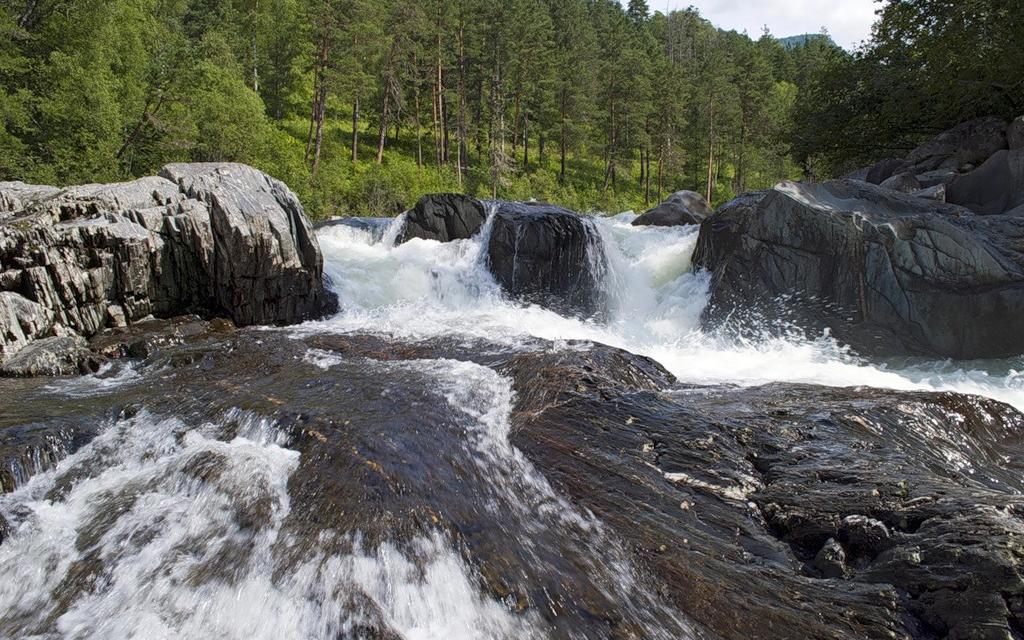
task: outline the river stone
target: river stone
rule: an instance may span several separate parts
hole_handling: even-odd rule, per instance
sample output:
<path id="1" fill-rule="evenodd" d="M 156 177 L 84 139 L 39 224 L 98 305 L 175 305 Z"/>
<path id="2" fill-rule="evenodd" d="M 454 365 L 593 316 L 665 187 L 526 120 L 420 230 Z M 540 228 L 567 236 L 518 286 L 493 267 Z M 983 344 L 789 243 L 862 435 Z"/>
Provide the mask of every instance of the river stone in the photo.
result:
<path id="1" fill-rule="evenodd" d="M 947 189 L 947 201 L 964 206 L 979 214 L 986 215 L 1002 213 L 1024 204 L 1024 148 L 1011 151 L 1003 150 L 995 153 L 983 164 L 973 171 L 954 180 Z"/>
<path id="2" fill-rule="evenodd" d="M 632 221 L 632 226 L 674 226 L 699 224 L 705 218 L 713 212 L 704 197 L 696 192 L 684 190 L 672 194 L 666 201 L 651 209 Z"/>
<path id="3" fill-rule="evenodd" d="M 803 328 L 818 336 L 824 329 L 862 354 L 885 356 L 914 354 L 967 359 L 1008 357 L 1024 352 L 1024 335 L 1009 318 L 1024 317 L 1024 220 L 1015 216 L 975 216 L 962 207 L 922 199 L 854 181 L 835 181 L 818 184 L 782 182 L 773 189 L 743 196 L 722 207 L 702 224 L 694 264 L 711 272 L 710 303 L 704 313 L 704 323 L 742 331 L 772 331 L 772 322 Z"/>
<path id="4" fill-rule="evenodd" d="M 914 176 L 923 189 L 938 185 L 947 186 L 961 174 L 954 171 L 945 169 L 937 169 L 939 170 L 928 171 Z"/>
<path id="5" fill-rule="evenodd" d="M 412 210 L 406 213 L 405 225 L 398 238 L 399 243 L 415 238 L 447 242 L 452 240 L 472 238 L 480 230 L 486 219 L 486 213 L 483 203 L 476 199 L 462 194 L 444 193 L 424 195 L 416 204 Z"/>
<path id="6" fill-rule="evenodd" d="M 500 286 L 512 297 L 566 314 L 590 318 L 603 310 L 604 303 L 601 288 L 605 267 L 605 258 L 599 236 L 591 221 L 566 209 L 551 205 L 532 203 L 500 202 L 487 247 L 489 268 Z"/>
<path id="7" fill-rule="evenodd" d="M 942 133 L 911 151 L 906 158 L 906 169 L 916 174 L 938 169 L 960 170 L 964 165 L 971 164 L 978 165 L 1000 150 L 1007 148 L 1007 123 L 997 117 L 986 117 L 962 123 Z"/>
<path id="8" fill-rule="evenodd" d="M 73 375 L 86 371 L 86 362 L 89 355 L 86 341 L 79 336 L 57 336 L 37 340 L 21 349 L 12 357 L 7 359 L 0 368 L 0 376 L 14 377 L 59 376 Z"/>
<path id="9" fill-rule="evenodd" d="M 834 538 L 829 538 L 818 552 L 813 561 L 813 565 L 823 578 L 840 578 L 845 577 L 847 572 L 846 563 L 846 555 L 842 546 Z"/>
<path id="10" fill-rule="evenodd" d="M 885 188 L 903 193 L 910 193 L 921 189 L 921 185 L 912 173 L 908 172 L 903 172 L 894 175 L 882 182 L 879 186 Z"/>

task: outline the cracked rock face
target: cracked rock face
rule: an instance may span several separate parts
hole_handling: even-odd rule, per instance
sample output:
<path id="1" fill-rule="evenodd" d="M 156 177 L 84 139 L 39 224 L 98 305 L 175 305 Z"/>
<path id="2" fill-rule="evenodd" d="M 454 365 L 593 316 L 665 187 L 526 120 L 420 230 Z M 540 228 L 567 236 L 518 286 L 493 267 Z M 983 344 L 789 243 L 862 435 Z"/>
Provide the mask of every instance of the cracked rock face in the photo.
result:
<path id="1" fill-rule="evenodd" d="M 0 183 L 0 200 L 8 211 L 0 220 L 0 346 L 6 359 L 37 338 L 75 334 L 88 337 L 107 327 L 123 326 L 151 316 L 169 316 L 187 313 L 228 317 L 239 325 L 295 323 L 328 312 L 336 302 L 322 285 L 322 258 L 313 232 L 296 197 L 284 184 L 252 168 L 236 164 L 178 164 L 165 167 L 161 176 L 108 185 L 89 185 L 59 189 L 8 183 Z"/>
<path id="2" fill-rule="evenodd" d="M 744 195 L 725 205 L 703 223 L 693 263 L 712 272 L 710 305 L 705 312 L 705 322 L 772 331 L 766 323 L 786 323 L 818 334 L 827 327 L 836 338 L 866 355 L 886 356 L 916 354 L 967 359 L 1010 356 L 1024 351 L 1024 336 L 1010 319 L 1024 315 L 1024 219 L 1014 214 L 975 216 L 965 208 L 901 194 L 858 181 L 844 180 L 819 184 L 783 183 L 768 191 Z"/>

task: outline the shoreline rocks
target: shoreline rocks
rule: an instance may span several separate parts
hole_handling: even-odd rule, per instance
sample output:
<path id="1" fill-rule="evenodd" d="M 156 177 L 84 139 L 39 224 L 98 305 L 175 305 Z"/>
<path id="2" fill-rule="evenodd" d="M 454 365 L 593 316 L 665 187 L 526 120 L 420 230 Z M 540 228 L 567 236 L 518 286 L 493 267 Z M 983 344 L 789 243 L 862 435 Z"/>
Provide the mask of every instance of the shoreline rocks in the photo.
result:
<path id="1" fill-rule="evenodd" d="M 324 315 L 336 307 L 336 299 L 322 284 L 322 258 L 315 236 L 295 195 L 282 183 L 246 165 L 224 163 L 170 164 L 157 176 L 120 184 L 74 186 L 52 193 L 52 188 L 19 186 L 5 192 L 0 184 L 0 200 L 25 208 L 9 212 L 0 222 L 0 346 L 5 360 L 39 337 L 78 335 L 87 338 L 107 327 L 125 326 L 151 316 L 165 317 L 187 313 L 228 317 L 238 325 L 294 323 Z"/>
<path id="2" fill-rule="evenodd" d="M 770 190 L 745 195 L 725 205 L 703 223 L 693 263 L 711 272 L 711 300 L 703 318 L 707 324 L 761 331 L 778 322 L 819 333 L 827 327 L 835 337 L 863 354 L 876 356 L 923 355 L 963 359 L 1007 357 L 1024 352 L 1024 336 L 1011 319 L 1024 315 L 1024 219 L 1014 215 L 976 216 L 965 208 L 906 195 L 857 181 L 847 180 L 819 184 L 783 183 Z"/>

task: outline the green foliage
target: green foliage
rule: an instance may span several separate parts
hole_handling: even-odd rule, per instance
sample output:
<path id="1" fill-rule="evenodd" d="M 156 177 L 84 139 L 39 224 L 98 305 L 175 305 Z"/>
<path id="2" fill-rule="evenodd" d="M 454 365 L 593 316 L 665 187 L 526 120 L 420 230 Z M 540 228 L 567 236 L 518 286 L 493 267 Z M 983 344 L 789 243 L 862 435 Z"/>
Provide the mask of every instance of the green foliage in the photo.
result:
<path id="1" fill-rule="evenodd" d="M 802 86 L 806 87 L 797 115 L 797 156 L 823 173 L 837 173 L 882 157 L 903 152 L 930 136 L 966 120 L 993 114 L 1009 119 L 1024 113 L 1024 8 L 1020 0 L 901 0 L 886 3 L 880 10 L 871 41 L 852 57 L 822 45 L 798 48 Z"/>
<path id="2" fill-rule="evenodd" d="M 0 69 L 0 178 L 62 183 L 125 179 L 150 174 L 170 161 L 235 161 L 249 163 L 287 181 L 314 216 L 395 214 L 431 191 L 464 191 L 478 196 L 549 200 L 580 210 L 641 209 L 679 188 L 709 191 L 716 203 L 799 173 L 793 149 L 788 140 L 805 92 L 829 93 L 819 79 L 826 64 L 810 53 L 814 40 L 790 52 L 768 36 L 754 42 L 744 35 L 720 31 L 691 10 L 652 14 L 647 2 L 608 0 L 95 0 L 60 1 L 0 0 Z"/>

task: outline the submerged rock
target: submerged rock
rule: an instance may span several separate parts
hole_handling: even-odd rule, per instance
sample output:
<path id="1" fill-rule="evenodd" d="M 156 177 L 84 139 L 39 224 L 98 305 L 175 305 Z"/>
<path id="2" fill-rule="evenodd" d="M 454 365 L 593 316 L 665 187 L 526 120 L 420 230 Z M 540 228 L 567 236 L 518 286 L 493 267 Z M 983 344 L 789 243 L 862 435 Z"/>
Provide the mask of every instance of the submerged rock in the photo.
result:
<path id="1" fill-rule="evenodd" d="M 406 215 L 405 225 L 398 238 L 399 243 L 415 238 L 434 240 L 442 242 L 471 238 L 480 230 L 486 219 L 486 213 L 483 203 L 472 197 L 460 194 L 447 193 L 424 195 Z"/>
<path id="2" fill-rule="evenodd" d="M 293 323 L 325 314 L 337 303 L 322 283 L 322 258 L 311 228 L 296 197 L 285 185 L 250 167 L 236 164 L 178 164 L 165 167 L 161 176 L 112 185 L 89 185 L 61 190 L 0 222 L 0 347 L 7 358 L 36 338 L 73 333 L 88 337 L 107 327 L 125 326 L 152 315 L 167 316 L 190 312 L 228 317 L 240 325 Z"/>
<path id="3" fill-rule="evenodd" d="M 885 355 L 924 354 L 967 359 L 1011 356 L 1024 352 L 1024 336 L 1009 319 L 1024 315 L 1024 221 L 1016 216 L 974 216 L 964 208 L 900 194 L 856 181 L 836 181 L 819 184 L 783 183 L 770 190 L 742 196 L 721 208 L 703 223 L 693 263 L 712 273 L 710 303 L 703 318 L 709 324 L 764 330 L 779 320 L 817 333 L 827 327 L 835 337 L 864 354 Z"/>
<path id="4" fill-rule="evenodd" d="M 589 220 L 566 209 L 546 204 L 502 202 L 498 206 L 487 248 L 489 267 L 497 282 L 512 297 L 566 314 L 590 317 L 603 311 L 604 303 L 601 286 L 605 268 L 605 258 L 599 236 Z"/>
<path id="5" fill-rule="evenodd" d="M 635 219 L 631 224 L 635 226 L 673 226 L 693 224 L 700 224 L 712 211 L 704 197 L 696 192 L 683 190 L 672 194 L 666 201 L 651 209 Z"/>

